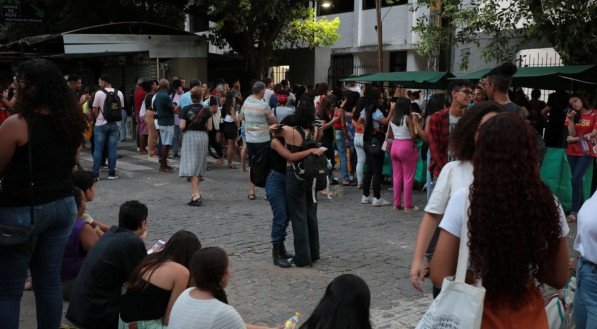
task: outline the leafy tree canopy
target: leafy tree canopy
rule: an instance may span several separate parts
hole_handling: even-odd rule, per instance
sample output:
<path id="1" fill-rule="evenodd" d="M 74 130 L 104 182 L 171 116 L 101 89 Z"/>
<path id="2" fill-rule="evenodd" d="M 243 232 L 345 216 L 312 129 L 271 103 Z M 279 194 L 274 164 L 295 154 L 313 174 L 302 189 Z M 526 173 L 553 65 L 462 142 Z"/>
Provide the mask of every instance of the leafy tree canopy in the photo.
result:
<path id="1" fill-rule="evenodd" d="M 227 47 L 240 54 L 245 58 L 249 75 L 253 77 L 259 77 L 265 72 L 273 51 L 277 47 L 310 46 L 331 46 L 338 40 L 339 36 L 337 32 L 340 22 L 338 18 L 331 20 L 324 18 L 315 19 L 313 11 L 309 8 L 310 0 L 233 0 L 229 1 L 215 0 L 192 0 L 188 12 L 206 13 L 209 21 L 215 22 L 207 36 L 211 43 L 223 49 Z"/>
<path id="2" fill-rule="evenodd" d="M 156 23 L 177 28 L 184 28 L 184 11 L 187 0 L 162 0 L 158 1 L 144 0 L 79 0 L 73 1 L 51 0 L 30 0 L 28 2 L 35 12 L 42 14 L 42 22 L 8 22 L 0 26 L 0 42 L 11 42 L 24 37 L 37 35 L 63 32 L 80 28 L 115 22 L 127 22 L 136 21 Z M 19 4 L 21 0 L 0 0 L 0 5 L 9 4 Z"/>
<path id="3" fill-rule="evenodd" d="M 532 39 L 546 40 L 551 43 L 566 64 L 597 64 L 597 1 L 592 0 L 417 0 L 410 9 L 414 11 L 425 6 L 431 8 L 441 2 L 438 24 L 428 24 L 436 18 L 432 15 L 423 15 L 418 18 L 413 30 L 419 33 L 421 39 L 416 48 L 420 54 L 426 55 L 436 49 L 452 45 L 461 46 L 462 69 L 466 69 L 471 50 L 470 45 L 479 46 L 479 37 L 489 37 L 489 43 L 481 52 L 485 60 L 511 60 L 516 52 L 522 48 L 523 44 Z"/>

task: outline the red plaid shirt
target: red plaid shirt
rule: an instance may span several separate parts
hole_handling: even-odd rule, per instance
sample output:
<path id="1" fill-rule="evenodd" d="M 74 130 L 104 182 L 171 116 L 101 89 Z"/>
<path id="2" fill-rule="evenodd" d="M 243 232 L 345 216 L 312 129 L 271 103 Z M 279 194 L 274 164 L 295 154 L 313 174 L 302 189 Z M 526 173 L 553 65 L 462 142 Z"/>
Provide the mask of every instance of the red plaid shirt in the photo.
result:
<path id="1" fill-rule="evenodd" d="M 431 160 L 428 169 L 434 177 L 438 177 L 443 167 L 448 161 L 449 133 L 449 107 L 435 113 L 430 117 L 429 126 L 430 135 L 429 136 L 429 148 L 431 155 Z"/>

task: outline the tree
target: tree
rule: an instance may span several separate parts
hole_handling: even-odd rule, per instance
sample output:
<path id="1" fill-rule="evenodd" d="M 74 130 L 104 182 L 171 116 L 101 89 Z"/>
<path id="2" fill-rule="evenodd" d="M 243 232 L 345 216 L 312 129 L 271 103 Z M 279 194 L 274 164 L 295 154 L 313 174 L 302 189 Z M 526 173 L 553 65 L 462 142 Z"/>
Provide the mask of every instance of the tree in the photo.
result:
<path id="1" fill-rule="evenodd" d="M 321 45 L 331 46 L 338 40 L 339 36 L 337 32 L 340 22 L 338 18 L 330 21 L 326 18 L 315 19 L 314 13 L 309 7 L 310 0 L 236 0 L 232 1 L 212 0 L 192 0 L 189 12 L 206 13 L 207 19 L 216 24 L 210 28 L 207 37 L 212 44 L 224 49 L 228 48 L 244 56 L 248 77 L 259 78 L 265 74 L 274 50 L 278 47 L 291 47 L 306 46 L 313 47 Z"/>
<path id="2" fill-rule="evenodd" d="M 489 43 L 481 52 L 485 60 L 512 60 L 514 54 L 522 48 L 523 44 L 531 40 L 547 40 L 555 49 L 566 64 L 597 64 L 597 2 L 593 0 L 466 0 L 417 0 L 411 7 L 412 12 L 427 6 L 431 8 L 441 3 L 440 16 L 440 24 L 429 24 L 430 15 L 419 16 L 413 29 L 421 38 L 416 50 L 423 55 L 429 54 L 432 50 L 454 45 L 461 46 L 462 69 L 466 69 L 471 51 L 470 44 L 479 47 L 479 37 L 489 37 Z"/>
<path id="3" fill-rule="evenodd" d="M 177 28 L 183 28 L 185 16 L 183 11 L 187 3 L 187 0 L 163 0 L 159 1 L 141 0 L 81 0 L 73 1 L 51 0 L 29 1 L 35 11 L 40 13 L 42 17 L 41 22 L 13 22 L 0 25 L 0 42 L 5 43 L 15 41 L 24 37 L 45 34 L 59 33 L 85 27 L 116 22 L 132 22 L 136 21 L 156 23 Z M 0 4 L 19 4 L 21 0 L 0 0 Z"/>

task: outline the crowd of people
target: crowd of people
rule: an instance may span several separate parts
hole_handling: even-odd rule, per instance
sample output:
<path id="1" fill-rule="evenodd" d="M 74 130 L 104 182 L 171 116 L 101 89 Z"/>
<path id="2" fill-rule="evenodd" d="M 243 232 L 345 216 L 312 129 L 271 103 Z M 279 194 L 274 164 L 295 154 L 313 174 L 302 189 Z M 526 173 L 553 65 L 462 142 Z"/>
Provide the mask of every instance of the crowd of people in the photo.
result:
<path id="1" fill-rule="evenodd" d="M 250 165 L 247 199 L 256 200 L 257 177 L 253 167 L 267 163 L 265 193 L 273 214 L 271 238 L 273 264 L 282 267 L 309 267 L 320 260 L 317 192 L 330 194 L 329 185 L 340 184 L 362 190 L 361 203 L 376 207 L 392 205 L 395 211 L 414 212 L 419 210 L 412 197 L 415 172 L 420 155 L 428 161 L 427 200 L 414 249 L 410 281 L 416 289 L 421 289 L 426 276 L 431 278 L 434 297 L 440 293 L 443 279 L 455 273 L 461 227 L 469 226 L 470 264 L 468 282 L 480 280 L 487 289 L 482 328 L 506 326 L 548 328 L 538 282 L 560 289 L 569 278 L 568 223 L 578 221 L 579 229 L 574 248 L 579 252 L 577 304 L 581 306 L 576 319 L 578 328 L 590 328 L 596 323 L 594 301 L 595 238 L 591 234 L 595 217 L 595 195 L 583 205 L 582 178 L 596 156 L 597 113 L 582 94 L 565 95 L 557 91 L 543 104 L 534 90 L 530 101 L 509 92 L 516 67 L 508 62 L 490 71 L 478 84 L 457 80 L 450 83 L 447 95 L 435 94 L 422 102 L 420 93 L 397 86 L 393 93 L 381 85 L 349 86 L 330 89 L 325 82 L 311 88 L 283 81 L 275 86 L 269 78 L 251 83 L 251 94 L 243 99 L 238 81 L 213 87 L 192 79 L 188 89 L 183 78 L 152 80 L 140 79 L 132 95 L 131 114 L 136 120 L 138 153 L 156 160 L 160 174 L 174 173 L 168 159 L 180 157 L 179 176 L 187 178 L 191 186 L 190 206 L 203 206 L 200 184 L 207 171 L 207 159 L 213 152 L 218 164 L 236 170 L 233 160 L 238 154 L 243 172 Z M 60 325 L 63 298 L 71 301 L 65 317 L 76 326 L 87 328 L 200 328 L 262 328 L 245 322 L 228 302 L 225 290 L 231 271 L 226 250 L 216 247 L 202 247 L 197 236 L 188 230 L 175 233 L 161 249 L 147 251 L 143 239 L 147 234 L 148 207 L 136 200 L 121 204 L 117 226 L 111 227 L 87 214 L 87 203 L 93 201 L 101 166 L 107 163 L 109 180 L 117 179 L 117 146 L 126 136 L 125 96 L 107 73 L 100 76 L 96 93 L 79 95 L 81 78 L 72 74 L 66 82 L 58 68 L 47 60 L 30 60 L 18 65 L 11 100 L 3 94 L 2 105 L 14 112 L 0 126 L 0 229 L 27 228 L 25 243 L 2 240 L 0 259 L 6 270 L 0 272 L 0 324 L 17 329 L 20 299 L 30 269 L 40 327 L 55 328 Z M 350 323 L 356 328 L 370 328 L 369 314 L 370 294 L 365 281 L 353 275 L 341 275 L 329 285 L 322 300 L 301 328 L 319 328 L 334 323 Z M 572 178 L 572 205 L 568 217 L 538 173 L 548 145 L 552 147 L 565 140 Z M 389 202 L 381 196 L 385 156 L 389 156 L 393 196 Z M 92 141 L 93 169 L 83 171 L 77 158 L 87 138 Z M 286 251 L 285 242 L 288 226 L 292 226 L 294 255 Z M 558 128 L 551 122 L 562 119 Z"/>

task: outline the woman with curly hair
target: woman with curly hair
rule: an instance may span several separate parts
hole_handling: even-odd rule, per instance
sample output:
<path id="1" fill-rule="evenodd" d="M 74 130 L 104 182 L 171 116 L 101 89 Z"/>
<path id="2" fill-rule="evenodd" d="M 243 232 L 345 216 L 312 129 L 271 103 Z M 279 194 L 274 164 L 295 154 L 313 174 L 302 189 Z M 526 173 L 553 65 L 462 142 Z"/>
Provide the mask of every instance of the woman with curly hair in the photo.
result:
<path id="1" fill-rule="evenodd" d="M 444 278 L 455 274 L 458 259 L 459 239 L 462 225 L 468 225 L 469 231 L 470 265 L 467 282 L 472 282 L 481 279 L 486 291 L 481 328 L 548 328 L 543 296 L 536 285 L 536 280 L 558 289 L 562 288 L 568 279 L 568 250 L 566 236 L 569 230 L 561 207 L 547 185 L 541 181 L 537 164 L 538 150 L 531 127 L 518 115 L 511 113 L 500 113 L 480 126 L 475 145 L 473 181 L 471 187 L 458 190 L 450 199 L 440 226 L 441 232 L 430 267 L 431 279 L 436 286 L 440 286 Z M 465 209 L 466 200 L 470 199 L 470 208 Z M 466 210 L 469 218 L 466 223 Z"/>
<path id="2" fill-rule="evenodd" d="M 35 290 L 37 320 L 39 328 L 59 328 L 63 305 L 60 275 L 61 265 L 66 243 L 77 215 L 77 208 L 73 193 L 74 186 L 71 180 L 71 175 L 78 149 L 82 141 L 82 135 L 87 125 L 83 114 L 57 65 L 43 59 L 34 59 L 19 64 L 14 80 L 19 95 L 14 108 L 15 113 L 0 126 L 0 174 L 3 178 L 0 193 L 0 225 L 28 227 L 33 220 L 34 224 L 29 242 L 18 246 L 4 247 L 0 250 L 0 263 L 2 267 L 0 274 L 0 322 L 3 328 L 18 328 L 20 302 L 28 269 L 30 269 Z"/>
<path id="3" fill-rule="evenodd" d="M 456 190 L 465 187 L 469 187 L 473 180 L 473 171 L 472 160 L 475 149 L 475 136 L 480 125 L 497 114 L 506 111 L 502 106 L 494 102 L 485 102 L 474 106 L 464 114 L 455 127 L 450 137 L 450 151 L 457 160 L 449 162 L 443 167 L 426 207 L 417 236 L 410 274 L 411 285 L 421 291 L 426 272 L 427 260 L 431 258 L 432 253 L 424 255 L 430 243 L 434 247 L 437 240 L 437 235 L 434 242 L 432 239 L 450 198 Z M 434 297 L 438 294 L 440 289 L 433 287 Z"/>

